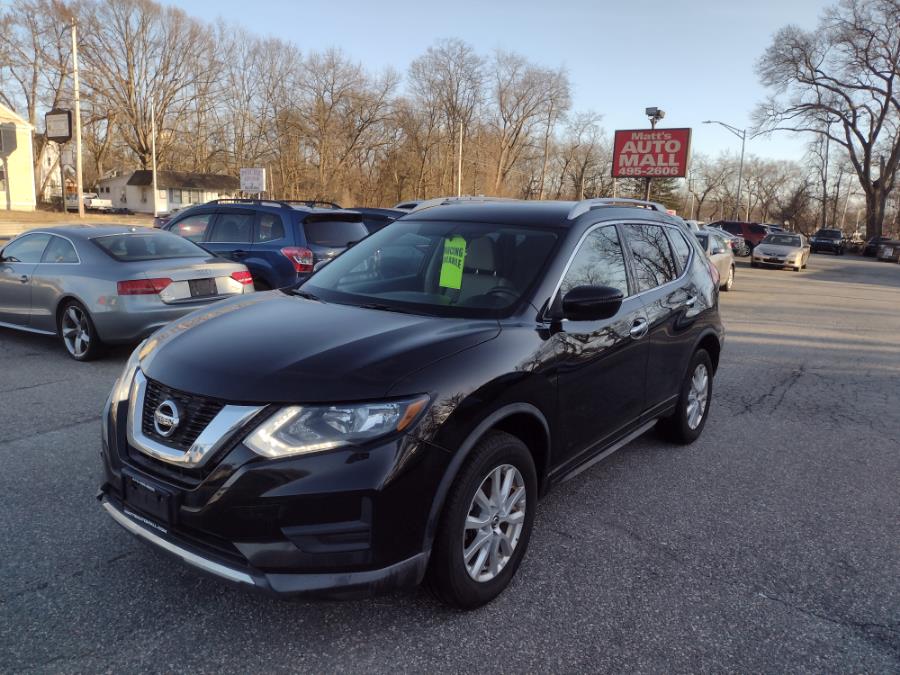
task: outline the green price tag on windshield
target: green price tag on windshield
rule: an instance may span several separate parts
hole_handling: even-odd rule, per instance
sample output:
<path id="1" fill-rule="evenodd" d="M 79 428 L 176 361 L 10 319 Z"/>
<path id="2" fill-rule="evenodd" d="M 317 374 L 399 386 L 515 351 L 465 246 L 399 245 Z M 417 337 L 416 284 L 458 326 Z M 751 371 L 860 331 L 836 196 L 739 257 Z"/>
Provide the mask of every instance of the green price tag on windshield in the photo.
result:
<path id="1" fill-rule="evenodd" d="M 456 236 L 445 240 L 439 283 L 440 287 L 459 290 L 461 287 L 463 268 L 466 255 L 466 240 L 460 236 Z"/>

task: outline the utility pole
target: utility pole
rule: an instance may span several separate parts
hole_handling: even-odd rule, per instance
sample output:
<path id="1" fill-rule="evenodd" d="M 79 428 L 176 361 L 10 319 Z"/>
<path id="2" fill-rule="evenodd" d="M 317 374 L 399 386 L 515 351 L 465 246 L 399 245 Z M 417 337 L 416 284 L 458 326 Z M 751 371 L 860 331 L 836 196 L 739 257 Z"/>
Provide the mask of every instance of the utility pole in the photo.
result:
<path id="1" fill-rule="evenodd" d="M 85 218 L 85 211 L 83 199 L 82 147 L 80 101 L 77 33 L 76 21 L 73 16 L 71 23 L 73 69 L 73 92 L 75 119 L 75 153 L 76 175 L 77 198 L 79 218 Z"/>
<path id="2" fill-rule="evenodd" d="M 155 112 L 155 102 L 151 101 L 151 144 L 152 166 L 152 179 L 153 201 L 153 210 L 154 218 L 158 217 L 157 200 L 157 174 L 156 151 L 156 135 Z"/>
<path id="3" fill-rule="evenodd" d="M 827 224 L 828 176 L 829 164 L 830 142 L 830 129 L 831 123 L 829 120 L 827 127 L 825 139 L 825 148 L 823 164 L 823 178 L 822 185 L 823 187 L 821 225 L 823 229 L 827 229 Z"/>
<path id="4" fill-rule="evenodd" d="M 460 120 L 459 131 L 458 162 L 457 171 L 457 196 L 461 198 L 462 192 L 462 163 L 463 141 L 463 122 Z"/>

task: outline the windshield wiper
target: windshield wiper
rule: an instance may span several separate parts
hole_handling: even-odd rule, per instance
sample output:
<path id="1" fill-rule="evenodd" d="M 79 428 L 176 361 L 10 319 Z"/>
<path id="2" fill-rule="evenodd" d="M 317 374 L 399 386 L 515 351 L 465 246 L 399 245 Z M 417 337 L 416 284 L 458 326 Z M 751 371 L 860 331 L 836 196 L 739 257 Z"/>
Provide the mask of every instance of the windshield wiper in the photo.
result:
<path id="1" fill-rule="evenodd" d="M 397 312 L 395 313 L 413 314 L 413 312 L 395 307 L 379 303 L 369 303 L 365 304 L 359 305 L 357 306 L 364 309 L 370 309 L 382 311 Z"/>
<path id="2" fill-rule="evenodd" d="M 310 292 L 299 289 L 290 289 L 290 293 L 298 296 L 307 299 L 315 301 L 324 302 L 324 301 L 314 294 Z"/>

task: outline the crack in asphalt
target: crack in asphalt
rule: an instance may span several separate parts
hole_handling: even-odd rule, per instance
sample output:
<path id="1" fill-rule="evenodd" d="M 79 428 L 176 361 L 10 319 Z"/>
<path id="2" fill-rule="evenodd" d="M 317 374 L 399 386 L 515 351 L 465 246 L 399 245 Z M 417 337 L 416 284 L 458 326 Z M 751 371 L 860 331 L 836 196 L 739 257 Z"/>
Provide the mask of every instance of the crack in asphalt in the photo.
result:
<path id="1" fill-rule="evenodd" d="M 900 624 L 884 624 L 872 622 L 865 622 L 839 617 L 832 616 L 811 610 L 781 598 L 769 595 L 763 592 L 757 592 L 758 596 L 770 601 L 778 603 L 801 614 L 856 631 L 867 641 L 877 646 L 885 648 L 896 656 L 900 665 L 900 639 L 893 639 L 889 636 L 884 636 L 877 634 L 880 630 L 900 637 Z"/>
<path id="2" fill-rule="evenodd" d="M 0 393 L 11 393 L 23 391 L 37 388 L 49 385 L 57 384 L 67 381 L 65 380 L 55 380 L 53 381 L 30 385 L 11 388 L 12 389 L 0 389 Z"/>
<path id="3" fill-rule="evenodd" d="M 0 605 L 5 604 L 20 597 L 45 590 L 51 585 L 51 581 L 42 581 L 4 595 L 0 595 Z M 64 582 L 81 576 L 90 569 L 87 567 L 83 567 L 63 576 L 56 577 L 55 581 L 60 582 Z M 129 550 L 101 561 L 99 565 L 111 564 L 135 554 L 136 550 Z"/>
<path id="4" fill-rule="evenodd" d="M 59 426 L 32 433 L 24 434 L 8 438 L 4 438 L 0 439 L 0 446 L 10 444 L 28 438 L 35 438 L 56 432 L 61 431 L 89 423 L 96 423 L 102 419 L 102 414 L 78 420 Z"/>
<path id="5" fill-rule="evenodd" d="M 769 401 L 775 398 L 777 392 L 781 389 L 781 392 L 771 409 L 773 411 L 778 409 L 784 401 L 787 394 L 797 383 L 806 372 L 806 364 L 802 363 L 798 368 L 792 371 L 786 376 L 775 381 L 767 391 L 757 397 L 748 400 L 746 397 L 740 397 L 743 404 L 743 410 L 736 414 L 743 415 L 758 412 L 756 411 Z"/>

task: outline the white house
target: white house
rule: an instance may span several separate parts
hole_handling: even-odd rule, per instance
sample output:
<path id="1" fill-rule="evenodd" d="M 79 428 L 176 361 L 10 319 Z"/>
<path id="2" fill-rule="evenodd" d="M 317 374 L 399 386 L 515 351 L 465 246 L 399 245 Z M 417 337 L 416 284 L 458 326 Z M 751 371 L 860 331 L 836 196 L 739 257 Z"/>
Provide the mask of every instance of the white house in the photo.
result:
<path id="1" fill-rule="evenodd" d="M 215 199 L 231 197 L 238 192 L 240 185 L 238 179 L 227 175 L 169 171 L 159 170 L 157 176 L 156 212 L 162 213 Z M 149 170 L 138 170 L 132 172 L 108 177 L 97 181 L 96 191 L 99 198 L 111 200 L 114 208 L 126 208 L 134 212 L 154 213 L 153 193 L 153 173 Z"/>
<path id="2" fill-rule="evenodd" d="M 36 206 L 32 138 L 33 127 L 25 120 L 9 108 L 0 103 L 0 210 L 22 210 L 33 211 Z"/>

